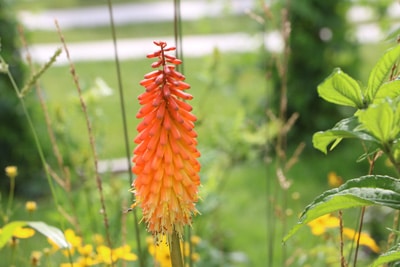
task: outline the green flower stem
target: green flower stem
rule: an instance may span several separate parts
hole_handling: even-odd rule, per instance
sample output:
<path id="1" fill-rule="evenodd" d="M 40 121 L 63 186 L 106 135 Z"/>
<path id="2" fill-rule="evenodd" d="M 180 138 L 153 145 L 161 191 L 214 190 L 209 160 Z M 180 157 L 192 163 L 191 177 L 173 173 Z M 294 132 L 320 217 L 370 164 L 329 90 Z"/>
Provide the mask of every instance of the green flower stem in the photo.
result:
<path id="1" fill-rule="evenodd" d="M 16 242 L 12 245 L 11 250 L 11 265 L 9 266 L 17 266 L 14 264 L 16 264 L 17 244 L 18 240 L 14 240 L 11 242 Z"/>
<path id="2" fill-rule="evenodd" d="M 4 222 L 7 223 L 8 223 L 11 214 L 11 210 L 14 197 L 15 185 L 15 177 L 11 178 L 10 179 L 10 189 L 9 196 L 8 200 L 6 213 L 4 218 Z"/>
<path id="3" fill-rule="evenodd" d="M 171 259 L 172 267 L 183 267 L 183 261 L 180 244 L 180 238 L 177 232 L 175 230 L 173 234 L 172 234 L 169 246 L 170 253 Z"/>

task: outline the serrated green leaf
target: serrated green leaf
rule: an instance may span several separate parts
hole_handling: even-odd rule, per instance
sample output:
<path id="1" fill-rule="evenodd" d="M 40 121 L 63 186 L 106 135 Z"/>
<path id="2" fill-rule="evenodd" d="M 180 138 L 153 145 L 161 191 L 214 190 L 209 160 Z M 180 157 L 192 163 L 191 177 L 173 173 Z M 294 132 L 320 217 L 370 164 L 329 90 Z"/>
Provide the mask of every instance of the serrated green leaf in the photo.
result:
<path id="1" fill-rule="evenodd" d="M 0 235 L 0 251 L 4 246 L 11 238 L 13 236 L 14 230 L 20 227 L 22 227 L 26 225 L 26 222 L 22 221 L 15 221 L 11 222 L 2 227 Z"/>
<path id="2" fill-rule="evenodd" d="M 366 99 L 368 103 L 372 103 L 378 91 L 382 84 L 384 84 L 387 80 L 387 78 L 391 71 L 393 66 L 400 57 L 400 45 L 388 50 L 380 59 L 377 64 L 373 68 L 369 76 L 368 85 L 365 94 Z"/>
<path id="3" fill-rule="evenodd" d="M 325 192 L 319 196 L 310 204 L 305 208 L 300 217 L 298 224 L 293 227 L 288 234 L 284 237 L 283 242 L 287 241 L 292 236 L 304 225 L 319 217 L 334 211 L 350 208 L 373 205 L 380 205 L 396 209 L 400 209 L 400 180 L 388 176 L 374 175 L 370 175 L 350 180 L 338 188 L 332 189 Z"/>
<path id="4" fill-rule="evenodd" d="M 337 68 L 333 72 L 325 81 L 318 86 L 317 90 L 319 95 L 324 99 L 329 102 L 340 105 L 349 106 L 357 108 L 363 108 L 364 104 L 363 98 L 360 86 L 357 81 L 352 78 L 341 70 L 342 69 Z"/>
<path id="5" fill-rule="evenodd" d="M 378 139 L 380 142 L 385 143 L 395 138 L 399 130 L 397 123 L 395 111 L 392 107 L 391 103 L 387 102 L 380 102 L 382 103 L 370 105 L 367 109 L 358 111 L 356 115 L 357 115 L 359 121 L 365 129 Z"/>
<path id="6" fill-rule="evenodd" d="M 315 148 L 321 151 L 326 154 L 328 150 L 328 146 L 332 143 L 334 144 L 330 148 L 330 150 L 334 149 L 342 139 L 347 138 L 356 138 L 361 140 L 377 142 L 377 140 L 370 135 L 366 133 L 359 130 L 359 125 L 358 121 L 356 117 L 351 117 L 342 120 L 335 125 L 332 129 L 325 131 L 321 131 L 314 134 L 312 141 Z"/>
<path id="7" fill-rule="evenodd" d="M 379 89 L 376 94 L 374 98 L 374 102 L 386 98 L 391 98 L 393 99 L 399 96 L 400 96 L 400 80 L 395 80 L 383 84 Z"/>
<path id="8" fill-rule="evenodd" d="M 68 248 L 69 244 L 66 239 L 62 231 L 59 229 L 55 227 L 49 225 L 43 222 L 37 221 L 36 222 L 32 221 L 30 222 L 26 222 L 27 224 L 28 225 L 36 230 L 53 241 L 60 248 Z"/>

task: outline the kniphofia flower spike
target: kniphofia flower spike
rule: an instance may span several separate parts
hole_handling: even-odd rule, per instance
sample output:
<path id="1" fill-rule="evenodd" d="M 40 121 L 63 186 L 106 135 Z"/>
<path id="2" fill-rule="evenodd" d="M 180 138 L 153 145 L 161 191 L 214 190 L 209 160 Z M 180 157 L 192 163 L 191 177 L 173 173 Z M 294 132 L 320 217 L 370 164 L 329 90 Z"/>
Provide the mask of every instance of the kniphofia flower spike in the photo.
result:
<path id="1" fill-rule="evenodd" d="M 174 51 L 175 47 L 167 47 L 167 43 L 161 41 L 153 43 L 161 49 L 146 57 L 159 59 L 150 66 L 157 69 L 145 75 L 140 84 L 145 87 L 146 91 L 138 97 L 141 108 L 135 117 L 142 119 L 137 128 L 139 133 L 135 140 L 136 146 L 133 159 L 134 166 L 132 170 L 136 177 L 132 185 L 136 198 L 136 202 L 143 210 L 143 219 L 146 223 L 149 231 L 158 237 L 165 234 L 170 236 L 174 231 L 181 235 L 183 231 L 183 226 L 191 224 L 192 216 L 198 212 L 195 205 L 198 199 L 198 187 L 200 183 L 199 173 L 200 165 L 197 159 L 200 155 L 196 147 L 197 143 L 197 135 L 194 129 L 195 116 L 191 113 L 192 107 L 183 100 L 191 100 L 192 96 L 184 91 L 190 88 L 190 84 L 184 83 L 185 77 L 175 69 L 177 65 L 182 61 L 165 52 Z"/>

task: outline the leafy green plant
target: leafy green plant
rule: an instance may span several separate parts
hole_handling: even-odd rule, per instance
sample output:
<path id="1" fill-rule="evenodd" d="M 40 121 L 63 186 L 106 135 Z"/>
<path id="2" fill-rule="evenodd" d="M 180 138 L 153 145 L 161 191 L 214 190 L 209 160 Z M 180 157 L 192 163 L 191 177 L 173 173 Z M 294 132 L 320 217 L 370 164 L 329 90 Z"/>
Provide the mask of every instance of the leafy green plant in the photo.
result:
<path id="1" fill-rule="evenodd" d="M 305 208 L 300 217 L 299 221 L 284 238 L 285 242 L 292 236 L 304 225 L 323 215 L 349 208 L 362 207 L 359 231 L 362 227 L 362 217 L 365 210 L 365 206 L 378 205 L 400 210 L 400 179 L 384 175 L 373 175 L 375 161 L 382 155 L 386 156 L 400 175 L 400 149 L 399 145 L 400 131 L 400 96 L 399 71 L 396 66 L 400 58 L 400 47 L 399 44 L 385 53 L 371 71 L 367 85 L 363 85 L 339 69 L 335 69 L 331 75 L 318 87 L 318 94 L 326 101 L 339 105 L 352 107 L 356 109 L 351 117 L 342 119 L 331 129 L 315 133 L 313 137 L 313 146 L 325 154 L 333 149 L 344 139 L 355 139 L 361 141 L 366 149 L 365 154 L 361 157 L 369 161 L 370 167 L 367 175 L 349 180 L 339 187 L 324 192 Z M 376 266 L 400 259 L 400 254 L 397 250 L 397 244 L 377 259 L 372 266 Z M 398 219 L 399 213 L 395 212 L 395 223 Z M 354 266 L 357 261 L 357 252 L 354 257 Z M 389 238 L 388 245 L 392 246 L 391 242 L 394 238 Z M 341 266 L 345 266 L 344 260 Z"/>

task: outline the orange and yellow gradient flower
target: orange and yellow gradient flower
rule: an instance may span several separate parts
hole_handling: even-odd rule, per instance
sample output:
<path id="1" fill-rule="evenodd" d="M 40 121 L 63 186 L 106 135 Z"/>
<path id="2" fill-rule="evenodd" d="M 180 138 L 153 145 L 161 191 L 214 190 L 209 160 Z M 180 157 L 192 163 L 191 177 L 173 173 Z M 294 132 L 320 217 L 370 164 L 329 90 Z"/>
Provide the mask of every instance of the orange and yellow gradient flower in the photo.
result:
<path id="1" fill-rule="evenodd" d="M 142 120 L 137 127 L 139 133 L 135 140 L 136 146 L 133 159 L 134 166 L 132 170 L 136 177 L 132 185 L 136 198 L 136 202 L 143 210 L 143 219 L 146 223 L 148 230 L 155 235 L 170 235 L 175 231 L 181 235 L 183 231 L 183 226 L 191 224 L 192 216 L 198 212 L 195 207 L 198 197 L 198 187 L 200 183 L 199 171 L 200 165 L 197 159 L 200 155 L 196 147 L 197 143 L 197 135 L 194 129 L 195 116 L 191 113 L 192 107 L 184 101 L 193 99 L 191 95 L 185 92 L 191 86 L 184 82 L 185 77 L 176 70 L 176 65 L 183 63 L 178 59 L 165 53 L 176 50 L 174 46 L 167 48 L 166 42 L 153 42 L 161 49 L 147 56 L 147 58 L 159 58 L 151 66 L 158 69 L 147 74 L 140 83 L 147 90 L 137 98 L 142 106 L 136 116 Z"/>

